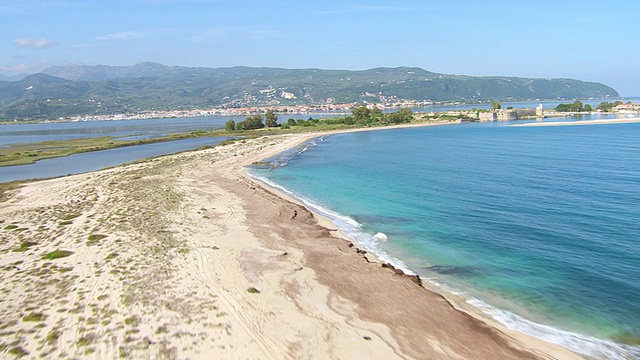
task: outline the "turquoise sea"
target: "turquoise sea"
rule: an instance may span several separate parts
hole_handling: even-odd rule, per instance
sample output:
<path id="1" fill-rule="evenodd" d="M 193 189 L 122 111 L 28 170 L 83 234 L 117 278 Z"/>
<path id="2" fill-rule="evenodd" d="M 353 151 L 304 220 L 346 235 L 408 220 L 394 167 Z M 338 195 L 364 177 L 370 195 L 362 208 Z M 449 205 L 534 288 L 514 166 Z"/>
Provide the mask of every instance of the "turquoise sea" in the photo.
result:
<path id="1" fill-rule="evenodd" d="M 474 123 L 339 134 L 321 137 L 269 159 L 272 165 L 251 170 L 252 175 L 297 197 L 313 210 L 328 216 L 363 248 L 410 272 L 419 274 L 432 288 L 461 295 L 471 304 L 509 327 L 561 345 L 577 352 L 599 358 L 614 359 L 640 358 L 640 124 L 627 124 L 554 127 L 512 127 L 502 123 Z"/>

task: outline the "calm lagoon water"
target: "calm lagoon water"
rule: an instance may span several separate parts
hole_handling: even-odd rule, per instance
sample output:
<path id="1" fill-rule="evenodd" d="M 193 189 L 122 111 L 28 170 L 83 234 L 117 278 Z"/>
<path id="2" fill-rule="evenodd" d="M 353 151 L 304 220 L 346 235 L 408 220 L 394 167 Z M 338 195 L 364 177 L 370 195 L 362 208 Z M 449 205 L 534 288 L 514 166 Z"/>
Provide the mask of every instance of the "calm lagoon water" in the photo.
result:
<path id="1" fill-rule="evenodd" d="M 629 124 L 553 127 L 511 127 L 496 123 L 481 123 L 342 134 L 320 138 L 268 160 L 279 166 L 274 169 L 251 169 L 253 174 L 301 199 L 311 208 L 332 218 L 336 224 L 367 250 L 411 272 L 417 273 L 437 287 L 464 295 L 467 301 L 510 327 L 592 356 L 609 359 L 640 358 L 640 347 L 625 344 L 640 341 L 640 142 L 640 124 Z"/>
<path id="2" fill-rule="evenodd" d="M 186 139 L 111 149 L 92 152 L 75 154 L 71 156 L 41 160 L 33 164 L 16 166 L 0 167 L 0 183 L 21 180 L 57 177 L 94 171 L 142 159 L 171 154 L 183 151 L 195 149 L 202 146 L 215 145 L 228 138 L 195 138 L 193 139 Z"/>
<path id="3" fill-rule="evenodd" d="M 195 130 L 208 130 L 224 128 L 224 123 L 230 118 L 220 117 L 198 117 L 196 118 L 131 120 L 72 122 L 26 124 L 6 125 L 0 126 L 0 147 L 15 144 L 29 143 L 53 140 L 67 140 L 71 139 L 110 136 L 121 137 L 159 137 L 171 134 L 184 133 Z"/>
<path id="4" fill-rule="evenodd" d="M 225 123 L 230 119 L 242 120 L 245 116 L 203 117 L 131 120 L 73 122 L 7 125 L 0 126 L 0 147 L 46 141 L 111 136 L 118 137 L 118 140 L 131 140 L 160 137 L 172 134 L 185 133 L 196 130 L 211 130 L 223 128 Z M 200 139 L 186 139 L 153 144 L 131 146 L 95 152 L 79 154 L 64 158 L 41 160 L 34 164 L 6 167 L 0 167 L 0 182 L 54 177 L 93 171 L 141 159 L 195 149 L 201 146 L 217 144 L 227 138 L 202 138 Z M 281 123 L 289 118 L 300 119 L 320 116 L 320 114 L 289 114 L 280 116 Z M 322 114 L 323 117 L 342 116 L 341 114 Z"/>
<path id="5" fill-rule="evenodd" d="M 63 140 L 83 138 L 111 136 L 118 137 L 123 140 L 161 137 L 172 134 L 185 133 L 196 130 L 211 130 L 224 128 L 224 124 L 229 120 L 242 121 L 246 116 L 212 116 L 208 117 L 172 118 L 104 121 L 71 122 L 0 125 L 0 147 L 15 144 L 29 143 L 53 140 Z M 320 114 L 288 114 L 279 116 L 279 122 L 286 122 L 287 118 L 306 119 L 310 117 L 320 117 Z M 341 114 L 321 114 L 326 118 L 337 116 L 344 116 Z"/>

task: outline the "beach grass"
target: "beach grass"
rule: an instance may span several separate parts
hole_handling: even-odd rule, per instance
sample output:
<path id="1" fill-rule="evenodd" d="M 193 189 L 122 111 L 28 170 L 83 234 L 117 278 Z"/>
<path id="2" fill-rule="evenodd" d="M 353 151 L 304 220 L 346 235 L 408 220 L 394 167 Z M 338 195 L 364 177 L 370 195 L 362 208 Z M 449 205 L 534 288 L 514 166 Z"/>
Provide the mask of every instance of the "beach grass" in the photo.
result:
<path id="1" fill-rule="evenodd" d="M 35 242 L 27 241 L 23 241 L 18 248 L 13 251 L 16 252 L 24 252 L 28 250 L 30 248 L 38 244 Z"/>
<path id="2" fill-rule="evenodd" d="M 50 260 L 67 257 L 73 254 L 73 252 L 72 251 L 62 250 L 55 250 L 53 251 L 48 253 L 43 256 L 43 259 Z"/>
<path id="3" fill-rule="evenodd" d="M 46 319 L 46 315 L 42 314 L 43 313 L 31 312 L 23 317 L 22 320 L 22 321 L 27 322 L 40 322 Z"/>
<path id="4" fill-rule="evenodd" d="M 8 192 L 15 189 L 19 186 L 19 182 L 9 182 L 7 183 L 0 183 L 0 202 L 2 202 L 6 201 L 9 197 Z"/>
<path id="5" fill-rule="evenodd" d="M 87 245 L 90 246 L 97 244 L 99 241 L 107 237 L 107 235 L 101 234 L 92 234 L 88 236 Z"/>
<path id="6" fill-rule="evenodd" d="M 16 357 L 17 358 L 21 358 L 27 355 L 29 355 L 29 352 L 19 346 L 12 346 L 7 352 L 7 353 Z"/>

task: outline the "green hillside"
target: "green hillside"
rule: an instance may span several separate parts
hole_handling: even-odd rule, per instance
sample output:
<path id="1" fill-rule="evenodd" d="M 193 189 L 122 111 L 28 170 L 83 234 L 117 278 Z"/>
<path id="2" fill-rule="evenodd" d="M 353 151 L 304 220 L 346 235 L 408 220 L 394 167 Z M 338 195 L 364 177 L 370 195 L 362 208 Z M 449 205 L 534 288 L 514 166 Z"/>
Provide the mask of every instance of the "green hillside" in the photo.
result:
<path id="1" fill-rule="evenodd" d="M 378 68 L 360 71 L 237 67 L 225 68 L 194 68 L 162 65 L 153 63 L 142 63 L 125 67 L 95 66 L 54 67 L 15 82 L 0 81 L 0 120 L 60 117 L 90 114 L 103 114 L 150 110 L 165 110 L 197 108 L 366 102 L 375 103 L 403 100 L 428 101 L 461 101 L 602 98 L 619 96 L 615 90 L 603 84 L 567 79 L 535 79 L 508 77 L 477 77 L 437 74 L 418 68 Z"/>

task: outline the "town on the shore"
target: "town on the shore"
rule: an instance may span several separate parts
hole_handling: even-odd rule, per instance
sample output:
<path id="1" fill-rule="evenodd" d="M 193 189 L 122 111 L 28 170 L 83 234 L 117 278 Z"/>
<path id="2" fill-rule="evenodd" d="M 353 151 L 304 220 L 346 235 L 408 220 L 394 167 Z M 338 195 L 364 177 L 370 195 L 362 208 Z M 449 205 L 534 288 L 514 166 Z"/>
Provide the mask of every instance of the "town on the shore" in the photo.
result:
<path id="1" fill-rule="evenodd" d="M 266 106 L 225 108 L 166 110 L 153 110 L 130 113 L 121 113 L 97 115 L 84 115 L 68 118 L 61 118 L 56 121 L 124 120 L 161 118 L 175 118 L 213 116 L 247 116 L 257 114 L 264 114 L 267 110 L 283 116 L 301 114 L 310 114 L 324 116 L 349 115 L 353 109 L 363 105 L 385 111 L 404 108 L 417 109 L 430 109 L 426 112 L 434 113 L 438 106 L 453 106 L 464 105 L 460 102 L 448 103 L 433 103 L 407 100 L 402 102 L 365 104 L 359 103 L 279 106 Z M 608 112 L 623 115 L 640 115 L 640 103 L 636 103 L 617 101 L 612 103 L 602 102 L 608 106 L 604 107 L 593 108 L 589 105 L 583 107 L 582 102 L 578 101 L 551 109 L 544 109 L 541 103 L 536 109 L 517 109 L 510 107 L 503 109 L 498 101 L 490 102 L 492 109 L 455 110 L 441 111 L 449 115 L 465 115 L 471 121 L 515 120 L 524 118 L 568 116 L 581 113 L 599 113 Z"/>

